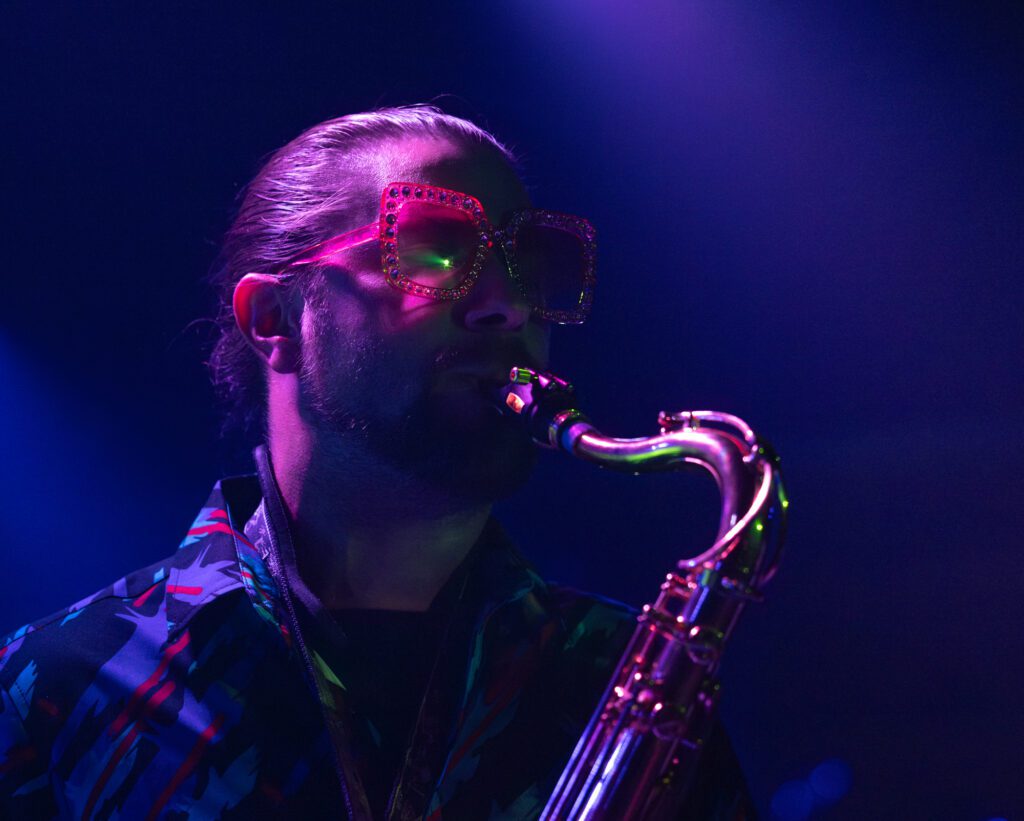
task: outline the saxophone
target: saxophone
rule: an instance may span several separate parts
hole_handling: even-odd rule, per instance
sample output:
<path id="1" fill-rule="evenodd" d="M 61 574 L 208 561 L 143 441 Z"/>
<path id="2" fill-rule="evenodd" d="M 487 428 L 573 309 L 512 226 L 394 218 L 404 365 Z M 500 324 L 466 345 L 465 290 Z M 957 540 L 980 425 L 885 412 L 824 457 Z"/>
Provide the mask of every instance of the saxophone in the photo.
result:
<path id="1" fill-rule="evenodd" d="M 622 439 L 602 436 L 576 407 L 573 386 L 556 376 L 516 366 L 496 398 L 505 412 L 522 419 L 532 439 L 539 445 L 565 451 L 586 461 L 624 472 L 672 471 L 693 465 L 711 472 L 720 490 L 721 510 L 716 540 L 705 552 L 681 562 L 668 574 L 654 603 L 643 606 L 638 623 L 605 693 L 560 778 L 541 816 L 544 821 L 571 819 L 613 819 L 619 821 L 678 818 L 701 753 L 713 727 L 719 692 L 718 672 L 723 648 L 747 602 L 763 600 L 761 589 L 773 576 L 779 560 L 788 503 L 781 482 L 777 456 L 739 417 L 709 410 L 659 414 L 660 434 L 646 438 Z"/>

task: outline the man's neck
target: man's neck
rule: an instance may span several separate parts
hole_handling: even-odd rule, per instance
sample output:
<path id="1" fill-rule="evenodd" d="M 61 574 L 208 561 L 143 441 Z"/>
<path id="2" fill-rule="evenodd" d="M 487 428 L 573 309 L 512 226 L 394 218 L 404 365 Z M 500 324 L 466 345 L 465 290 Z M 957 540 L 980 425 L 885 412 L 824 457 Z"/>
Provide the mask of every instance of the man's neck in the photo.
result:
<path id="1" fill-rule="evenodd" d="M 299 553 L 300 570 L 306 583 L 329 609 L 345 608 L 426 611 L 440 590 L 477 540 L 486 522 L 489 509 L 470 513 L 450 515 L 438 520 L 413 520 L 365 529 L 349 529 L 342 540 L 305 539 Z"/>
<path id="2" fill-rule="evenodd" d="M 275 477 L 290 516 L 298 568 L 304 582 L 328 609 L 377 609 L 425 611 L 478 539 L 490 515 L 490 503 L 462 506 L 448 504 L 436 516 L 423 513 L 440 509 L 416 493 L 393 485 L 394 477 L 354 456 L 342 464 L 294 432 L 285 441 L 271 436 L 270 448 Z"/>

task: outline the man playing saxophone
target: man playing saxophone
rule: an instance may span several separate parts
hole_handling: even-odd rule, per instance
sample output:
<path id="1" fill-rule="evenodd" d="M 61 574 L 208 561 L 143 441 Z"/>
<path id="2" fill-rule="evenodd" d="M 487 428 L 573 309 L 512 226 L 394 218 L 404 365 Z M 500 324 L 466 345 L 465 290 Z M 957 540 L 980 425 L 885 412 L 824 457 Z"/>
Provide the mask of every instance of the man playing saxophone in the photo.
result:
<path id="1" fill-rule="evenodd" d="M 211 370 L 233 416 L 257 436 L 254 475 L 220 480 L 176 552 L 61 612 L 9 634 L 0 651 L 0 815 L 6 818 L 537 818 L 635 627 L 635 614 L 622 605 L 543 581 L 491 517 L 491 505 L 528 481 L 536 450 L 519 426 L 495 412 L 487 397 L 515 365 L 546 368 L 552 335 L 585 321 L 593 294 L 596 234 L 586 219 L 533 206 L 507 148 L 474 124 L 421 106 L 346 116 L 314 126 L 272 155 L 248 186 L 223 246 L 216 281 L 222 300 Z M 752 818 L 751 803 L 726 738 L 719 727 L 708 742 L 685 815 L 700 819 Z"/>

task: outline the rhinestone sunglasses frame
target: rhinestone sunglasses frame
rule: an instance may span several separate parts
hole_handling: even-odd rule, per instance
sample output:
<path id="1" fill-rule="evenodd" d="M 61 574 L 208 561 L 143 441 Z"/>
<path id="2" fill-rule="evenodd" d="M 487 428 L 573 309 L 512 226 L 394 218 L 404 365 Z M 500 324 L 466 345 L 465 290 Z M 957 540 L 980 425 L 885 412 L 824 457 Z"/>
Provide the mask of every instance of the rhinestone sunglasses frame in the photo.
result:
<path id="1" fill-rule="evenodd" d="M 477 280 L 492 250 L 500 250 L 510 274 L 525 297 L 526 293 L 516 258 L 515 241 L 520 227 L 529 224 L 557 228 L 576 236 L 582 245 L 583 273 L 580 297 L 576 306 L 568 310 L 557 310 L 531 305 L 532 311 L 540 317 L 558 324 L 581 324 L 590 312 L 595 284 L 596 248 L 596 231 L 590 222 L 578 216 L 537 209 L 516 210 L 501 227 L 490 223 L 479 200 L 468 194 L 437 186 L 407 182 L 388 183 L 382 192 L 379 218 L 375 222 L 333 237 L 306 249 L 273 270 L 276 275 L 284 275 L 291 268 L 320 262 L 338 253 L 375 240 L 379 242 L 382 273 L 390 286 L 411 294 L 440 301 L 458 300 L 467 295 Z M 418 284 L 401 272 L 398 245 L 401 222 L 398 215 L 408 202 L 427 202 L 466 213 L 478 233 L 478 243 L 473 260 L 466 274 L 454 288 L 439 288 Z"/>

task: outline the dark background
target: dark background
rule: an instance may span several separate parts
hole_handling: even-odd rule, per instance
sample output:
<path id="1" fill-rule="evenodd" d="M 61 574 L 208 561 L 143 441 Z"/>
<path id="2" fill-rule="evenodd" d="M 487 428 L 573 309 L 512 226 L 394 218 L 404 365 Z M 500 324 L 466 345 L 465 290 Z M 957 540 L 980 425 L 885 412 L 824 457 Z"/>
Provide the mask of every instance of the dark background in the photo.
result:
<path id="1" fill-rule="evenodd" d="M 658 409 L 712 407 L 736 412 L 769 436 L 783 455 L 792 503 L 788 554 L 766 605 L 749 608 L 726 655 L 724 717 L 766 819 L 985 819 L 1023 817 L 1021 581 L 1022 323 L 1022 15 L 1019 4 L 535 0 L 512 3 L 392 3 L 361 4 L 4 3 L 0 16 L 4 295 L 0 334 L 2 630 L 41 616 L 171 552 L 218 475 L 245 466 L 217 436 L 218 419 L 202 363 L 213 300 L 204 281 L 237 193 L 265 155 L 317 120 L 376 106 L 430 100 L 488 127 L 523 154 L 537 204 L 590 216 L 601 232 L 600 286 L 591 323 L 556 333 L 555 366 L 581 386 L 591 416 L 609 433 L 636 437 L 653 432 Z M 515 536 L 546 574 L 640 605 L 675 559 L 704 545 L 713 529 L 715 494 L 703 477 L 622 478 L 548 454 L 531 486 L 501 508 Z M 850 791 L 834 805 L 803 806 L 812 769 L 830 759 L 850 772 Z"/>

